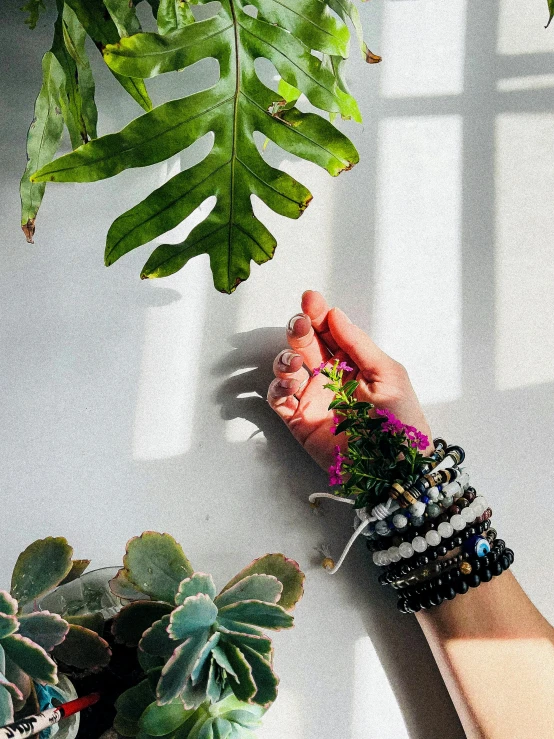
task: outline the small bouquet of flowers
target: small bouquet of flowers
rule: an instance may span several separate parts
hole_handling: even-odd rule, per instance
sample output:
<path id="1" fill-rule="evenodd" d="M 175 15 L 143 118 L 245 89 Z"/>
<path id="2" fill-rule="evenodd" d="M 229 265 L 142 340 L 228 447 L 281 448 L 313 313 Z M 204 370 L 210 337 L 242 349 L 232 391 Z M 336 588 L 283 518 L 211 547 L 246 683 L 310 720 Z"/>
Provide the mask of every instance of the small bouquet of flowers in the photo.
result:
<path id="1" fill-rule="evenodd" d="M 336 359 L 331 363 L 322 363 L 313 373 L 325 375 L 330 380 L 324 387 L 332 390 L 335 396 L 329 407 L 334 413 L 334 423 L 330 430 L 336 435 L 345 434 L 348 448 L 344 452 L 338 444 L 335 448 L 334 462 L 329 468 L 329 481 L 336 495 L 343 497 L 355 496 L 354 508 L 370 508 L 384 502 L 393 483 L 402 481 L 402 485 L 410 485 L 418 479 L 422 465 L 429 461 L 422 454 L 429 445 L 429 438 L 414 427 L 404 424 L 388 409 L 378 409 L 370 402 L 357 400 L 353 395 L 359 384 L 356 380 L 343 381 L 343 374 L 354 371 L 344 362 Z"/>

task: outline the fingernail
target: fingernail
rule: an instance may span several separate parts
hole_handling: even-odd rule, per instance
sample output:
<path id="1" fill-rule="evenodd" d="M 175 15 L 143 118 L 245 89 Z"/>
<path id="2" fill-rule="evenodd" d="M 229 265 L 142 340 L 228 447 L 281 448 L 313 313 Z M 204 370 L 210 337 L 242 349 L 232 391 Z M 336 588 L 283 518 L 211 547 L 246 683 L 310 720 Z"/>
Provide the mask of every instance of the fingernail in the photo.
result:
<path id="1" fill-rule="evenodd" d="M 298 320 L 308 317 L 303 313 L 299 313 L 292 317 L 289 321 L 287 326 L 287 330 L 291 333 L 293 332 L 295 324 L 296 324 Z"/>
<path id="2" fill-rule="evenodd" d="M 288 389 L 292 387 L 295 381 L 296 380 L 290 379 L 285 379 L 279 379 L 277 383 L 278 386 Z"/>
<path id="3" fill-rule="evenodd" d="M 284 366 L 290 366 L 292 361 L 295 357 L 301 356 L 293 352 L 287 351 L 285 351 L 281 356 L 279 359 L 279 363 L 283 365 Z"/>

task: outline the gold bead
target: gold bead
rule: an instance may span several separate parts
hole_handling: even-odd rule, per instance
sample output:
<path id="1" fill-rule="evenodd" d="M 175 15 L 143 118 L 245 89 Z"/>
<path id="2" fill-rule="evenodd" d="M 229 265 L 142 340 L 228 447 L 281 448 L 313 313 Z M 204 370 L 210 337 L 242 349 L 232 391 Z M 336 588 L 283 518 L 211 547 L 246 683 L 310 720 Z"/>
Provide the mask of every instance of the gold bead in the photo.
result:
<path id="1" fill-rule="evenodd" d="M 472 571 L 472 567 L 470 563 L 466 561 L 465 561 L 460 564 L 459 569 L 462 574 L 467 575 L 471 573 Z"/>
<path id="2" fill-rule="evenodd" d="M 329 570 L 333 569 L 335 567 L 335 563 L 333 559 L 329 557 L 325 557 L 322 561 L 322 565 L 324 569 Z"/>

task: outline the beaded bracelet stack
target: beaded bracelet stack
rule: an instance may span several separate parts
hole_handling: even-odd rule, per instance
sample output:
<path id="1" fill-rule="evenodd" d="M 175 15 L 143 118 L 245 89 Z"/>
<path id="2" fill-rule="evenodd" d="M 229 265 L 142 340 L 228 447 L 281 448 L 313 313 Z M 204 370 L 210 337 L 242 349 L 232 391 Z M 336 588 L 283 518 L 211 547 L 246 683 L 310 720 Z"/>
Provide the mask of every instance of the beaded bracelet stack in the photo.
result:
<path id="1" fill-rule="evenodd" d="M 510 567 L 514 559 L 514 554 L 497 535 L 490 522 L 492 512 L 484 496 L 480 496 L 469 484 L 469 475 L 459 467 L 466 455 L 460 447 L 448 447 L 443 439 L 435 439 L 435 449 L 418 480 L 406 490 L 399 484 L 393 485 L 392 499 L 399 500 L 402 511 L 371 524 L 364 533 L 375 564 L 386 569 L 378 578 L 382 585 L 390 585 L 399 592 L 398 609 L 404 613 L 412 613 L 441 604 L 497 576 Z M 449 460 L 451 467 L 436 469 Z"/>
<path id="2" fill-rule="evenodd" d="M 448 446 L 445 439 L 434 439 L 434 451 L 420 468 L 417 480 L 408 485 L 396 481 L 390 487 L 388 500 L 370 510 L 358 508 L 356 528 L 337 564 L 327 556 L 323 565 L 332 573 L 337 571 L 354 541 L 360 533 L 367 537 L 367 546 L 373 553 L 373 562 L 384 570 L 378 580 L 384 585 L 389 585 L 399 593 L 398 609 L 405 614 L 436 606 L 486 582 L 509 568 L 514 560 L 514 554 L 497 535 L 491 524 L 492 511 L 485 498 L 469 485 L 469 475 L 460 466 L 466 455 L 460 446 Z M 312 494 L 311 502 L 320 497 L 338 498 L 329 494 Z M 353 504 L 354 500 L 342 498 L 341 502 Z"/>

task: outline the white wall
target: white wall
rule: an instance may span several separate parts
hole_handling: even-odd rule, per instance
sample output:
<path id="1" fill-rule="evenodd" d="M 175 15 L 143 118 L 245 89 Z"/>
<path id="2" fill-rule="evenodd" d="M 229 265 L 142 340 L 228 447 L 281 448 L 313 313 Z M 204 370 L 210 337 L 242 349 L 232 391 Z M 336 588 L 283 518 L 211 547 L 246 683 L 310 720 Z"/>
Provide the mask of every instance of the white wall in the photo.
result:
<path id="1" fill-rule="evenodd" d="M 301 290 L 315 287 L 352 314 L 389 351 L 409 368 L 436 432 L 464 446 L 475 485 L 492 501 L 496 528 L 516 552 L 515 573 L 541 611 L 552 620 L 554 601 L 546 552 L 550 540 L 554 370 L 553 219 L 550 198 L 554 183 L 554 29 L 545 32 L 546 0 L 531 0 L 523 13 L 517 0 L 376 0 L 361 7 L 370 47 L 384 56 L 382 65 L 367 67 L 356 58 L 349 76 L 364 113 L 364 126 L 344 125 L 361 152 L 361 164 L 336 180 L 287 155 L 284 165 L 311 188 L 316 198 L 299 223 L 265 215 L 280 244 L 272 263 L 257 269 L 232 297 L 214 292 L 206 260 L 198 259 L 171 279 L 141 282 L 137 277 L 150 248 L 139 249 L 108 270 L 103 267 L 103 241 L 111 220 L 168 176 L 166 164 L 128 173 L 98 184 L 49 186 L 38 224 L 35 247 L 26 245 L 19 229 L 18 182 L 24 162 L 24 140 L 39 82 L 40 58 L 51 37 L 46 18 L 33 34 L 23 28 L 16 0 L 8 0 L 0 10 L 2 81 L 0 218 L 2 227 L 0 421 L 2 528 L 0 581 L 5 587 L 17 553 L 36 537 L 66 535 L 80 557 L 92 557 L 98 567 L 119 562 L 127 539 L 145 529 L 168 531 L 182 542 L 195 567 L 212 572 L 221 584 L 251 559 L 267 551 L 282 551 L 298 560 L 307 574 L 306 596 L 298 608 L 295 631 L 277 636 L 276 668 L 282 679 L 281 697 L 268 716 L 259 739 L 457 739 L 464 736 L 414 618 L 397 615 L 393 599 L 378 586 L 363 544 L 332 579 L 320 569 L 316 546 L 329 541 L 336 551 L 349 533 L 350 517 L 329 507 L 325 516 L 313 516 L 306 495 L 325 486 L 325 476 L 292 441 L 264 401 L 273 355 L 284 345 L 284 323 L 297 309 Z M 137 112 L 99 63 L 101 131 L 117 130 Z M 157 101 L 202 84 L 181 74 L 149 85 Z"/>

